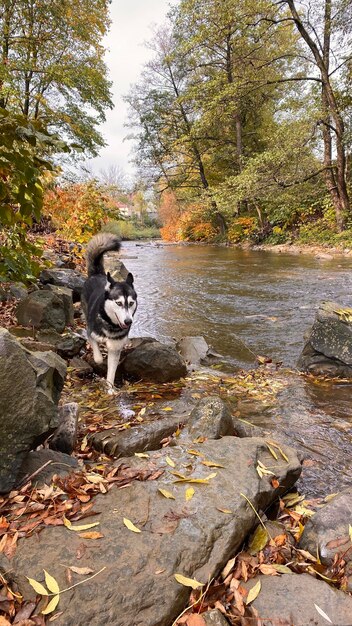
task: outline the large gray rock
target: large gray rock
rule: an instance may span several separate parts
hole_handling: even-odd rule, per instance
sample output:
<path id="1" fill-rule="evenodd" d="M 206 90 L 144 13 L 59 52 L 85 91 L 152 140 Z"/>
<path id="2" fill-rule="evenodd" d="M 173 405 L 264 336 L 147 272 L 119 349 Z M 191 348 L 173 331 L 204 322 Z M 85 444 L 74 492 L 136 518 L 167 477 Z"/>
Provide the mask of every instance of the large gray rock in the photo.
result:
<path id="1" fill-rule="evenodd" d="M 66 325 L 73 325 L 74 323 L 73 293 L 73 290 L 66 287 L 55 285 L 49 283 L 44 286 L 44 290 L 47 290 L 56 295 L 62 300 L 64 307 L 65 314 L 66 320 Z"/>
<path id="2" fill-rule="evenodd" d="M 322 508 L 317 511 L 314 516 L 309 519 L 306 524 L 300 542 L 300 547 L 308 551 L 314 555 L 319 554 L 321 562 L 328 566 L 332 564 L 336 554 L 343 558 L 347 562 L 346 573 L 346 577 L 352 577 L 352 551 L 351 540 L 349 536 L 349 526 L 352 521 L 352 487 L 343 491 L 337 495 Z"/>
<path id="3" fill-rule="evenodd" d="M 39 487 L 45 484 L 49 484 L 54 475 L 65 476 L 73 471 L 79 469 L 78 461 L 67 454 L 49 449 L 44 448 L 36 451 L 30 451 L 25 457 L 21 465 L 17 478 L 16 485 L 25 483 L 30 479 L 33 486 Z"/>
<path id="4" fill-rule="evenodd" d="M 63 386 L 66 369 L 65 362 L 57 355 L 51 352 L 43 353 L 28 353 L 6 329 L 0 329 L 0 395 L 1 399 L 0 408 L 0 492 L 6 492 L 10 490 L 16 481 L 16 477 L 23 459 L 27 452 L 37 445 L 45 434 L 56 428 L 58 424 L 57 413 L 57 404 Z"/>
<path id="5" fill-rule="evenodd" d="M 44 528 L 39 535 L 21 540 L 10 566 L 5 556 L 0 555 L 0 565 L 18 581 L 20 591 L 26 597 L 33 597 L 33 590 L 29 587 L 26 576 L 43 581 L 43 568 L 58 580 L 60 588 L 66 587 L 65 570 L 60 564 L 92 567 L 96 573 L 103 568 L 99 575 L 61 596 L 56 625 L 64 626 L 169 626 L 188 602 L 190 589 L 175 581 L 175 573 L 191 577 L 205 584 L 220 571 L 230 557 L 242 544 L 247 534 L 257 521 L 255 513 L 242 494 L 246 495 L 256 510 L 264 509 L 281 493 L 295 482 L 300 472 L 300 464 L 294 452 L 285 447 L 289 462 L 273 460 L 263 439 L 241 439 L 225 436 L 222 440 L 206 442 L 198 447 L 203 457 L 194 456 L 187 452 L 189 446 L 169 448 L 150 453 L 148 459 L 134 457 L 122 461 L 122 473 L 127 471 L 125 467 L 165 471 L 158 479 L 132 482 L 126 489 L 112 488 L 106 495 L 96 496 L 93 510 L 102 512 L 90 520 L 101 522 L 97 528 L 104 537 L 94 541 L 84 538 L 64 527 Z M 276 473 L 280 484 L 278 489 L 273 488 L 268 476 L 260 479 L 256 471 L 258 459 Z M 189 479 L 210 477 L 207 484 L 179 482 L 173 471 L 181 472 Z M 212 469 L 201 464 L 204 459 L 222 464 L 224 468 Z M 133 522 L 142 532 L 133 532 L 124 525 L 124 518 Z M 159 492 L 160 488 L 171 491 L 176 499 L 170 500 Z M 189 501 L 185 501 L 185 491 L 191 485 L 195 492 Z M 167 455 L 176 464 L 174 469 L 167 462 Z M 83 579 L 75 576 L 73 582 Z M 222 512 L 225 507 L 231 514 Z"/>
<path id="6" fill-rule="evenodd" d="M 48 291 L 41 290 L 33 292 L 19 302 L 16 312 L 18 323 L 24 326 L 31 327 L 38 329 L 50 328 L 60 333 L 65 329 L 66 317 L 63 301 L 56 295 Z"/>
<path id="7" fill-rule="evenodd" d="M 177 342 L 176 347 L 179 352 L 186 362 L 195 365 L 199 365 L 207 356 L 209 347 L 205 340 L 203 336 L 188 336 L 183 338 Z"/>
<path id="8" fill-rule="evenodd" d="M 153 341 L 139 345 L 132 351 L 128 353 L 123 362 L 123 369 L 126 376 L 128 377 L 162 383 L 179 379 L 187 374 L 186 364 L 175 348 L 160 343 L 156 341 Z"/>
<path id="9" fill-rule="evenodd" d="M 306 337 L 306 343 L 298 361 L 298 367 L 303 371 L 319 375 L 322 375 L 352 378 L 352 310 L 333 302 L 323 302 L 319 307 L 314 324 Z M 342 312 L 346 311 L 347 315 Z"/>
<path id="10" fill-rule="evenodd" d="M 259 576 L 242 585 L 249 591 L 260 579 L 261 589 L 256 599 L 252 602 L 252 606 L 257 610 L 265 626 L 291 625 L 298 626 L 326 626 L 330 623 L 336 626 L 349 626 L 352 622 L 352 597 L 341 591 L 335 589 L 323 581 L 319 580 L 308 574 L 285 574 L 281 576 Z M 330 622 L 318 612 L 317 605 L 329 618 Z"/>
<path id="11" fill-rule="evenodd" d="M 234 427 L 231 413 L 228 407 L 222 399 L 215 395 L 206 397 L 199 401 L 195 408 L 192 410 L 188 424 L 188 433 L 191 438 L 195 438 L 199 436 L 203 436 L 212 439 L 217 439 L 223 436 L 234 434 Z"/>
<path id="12" fill-rule="evenodd" d="M 73 291 L 73 301 L 77 303 L 80 299 L 85 277 L 81 273 L 76 270 L 63 268 L 54 268 L 52 269 L 44 269 L 40 275 L 40 281 L 44 284 L 48 283 L 70 289 Z"/>

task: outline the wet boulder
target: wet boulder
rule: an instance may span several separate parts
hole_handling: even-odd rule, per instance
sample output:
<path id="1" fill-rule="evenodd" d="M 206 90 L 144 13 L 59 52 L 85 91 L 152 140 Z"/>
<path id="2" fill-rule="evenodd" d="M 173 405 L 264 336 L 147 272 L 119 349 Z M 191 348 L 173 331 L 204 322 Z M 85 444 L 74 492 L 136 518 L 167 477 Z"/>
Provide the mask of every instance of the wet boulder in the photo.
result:
<path id="1" fill-rule="evenodd" d="M 73 293 L 73 301 L 76 302 L 80 301 L 81 294 L 85 280 L 85 277 L 81 273 L 76 270 L 64 268 L 53 268 L 51 269 L 44 269 L 41 273 L 39 278 L 42 284 L 51 284 L 71 289 Z"/>
<path id="2" fill-rule="evenodd" d="M 61 452 L 45 448 L 29 452 L 24 458 L 19 470 L 15 486 L 22 484 L 30 479 L 33 486 L 39 487 L 49 483 L 54 475 L 65 476 L 73 471 L 79 469 L 78 461 L 73 457 Z"/>
<path id="3" fill-rule="evenodd" d="M 298 368 L 305 372 L 333 377 L 352 378 L 352 309 L 347 308 L 333 302 L 323 302 L 319 308 L 313 325 L 306 337 L 306 343 L 298 361 Z"/>
<path id="4" fill-rule="evenodd" d="M 335 589 L 325 582 L 317 579 L 308 574 L 285 574 L 281 576 L 260 576 L 240 585 L 249 590 L 260 580 L 261 586 L 259 594 L 251 604 L 258 613 L 258 618 L 254 623 L 260 623 L 260 617 L 265 625 L 274 625 L 315 626 L 325 626 L 329 623 L 336 625 L 347 625 L 351 623 L 352 608 L 352 597 L 341 591 Z M 328 617 L 323 617 L 322 612 Z"/>
<path id="5" fill-rule="evenodd" d="M 202 363 L 206 357 L 208 353 L 209 347 L 205 340 L 203 336 L 186 336 L 176 343 L 176 347 L 179 352 L 187 363 L 194 365 L 198 365 Z"/>
<path id="6" fill-rule="evenodd" d="M 218 439 L 226 435 L 234 435 L 234 427 L 231 413 L 228 407 L 222 399 L 218 396 L 208 396 L 199 401 L 192 411 L 190 417 L 187 429 L 190 438 L 205 437 L 211 439 Z"/>
<path id="7" fill-rule="evenodd" d="M 85 519 L 84 523 L 99 521 L 100 538 L 96 541 L 86 539 L 62 526 L 43 528 L 39 536 L 33 535 L 18 542 L 17 550 L 10 564 L 5 556 L 0 553 L 0 566 L 7 570 L 11 567 L 11 576 L 19 585 L 19 590 L 27 600 L 36 594 L 28 584 L 26 575 L 42 581 L 44 569 L 54 576 L 61 588 L 66 587 L 64 563 L 80 567 L 93 567 L 99 574 L 84 584 L 73 587 L 70 593 L 60 595 L 60 610 L 55 617 L 56 626 L 164 626 L 170 626 L 189 602 L 190 589 L 175 580 L 175 574 L 197 579 L 205 585 L 224 567 L 230 556 L 235 553 L 257 521 L 255 513 L 242 494 L 246 495 L 256 511 L 264 510 L 285 490 L 295 482 L 300 472 L 300 462 L 292 449 L 283 447 L 289 463 L 273 459 L 263 439 L 225 437 L 219 440 L 206 441 L 196 447 L 203 456 L 199 457 L 189 454 L 189 444 L 150 452 L 148 458 L 133 457 L 116 461 L 118 469 L 114 477 L 115 481 L 130 476 L 139 476 L 124 489 L 113 487 L 104 495 L 98 495 L 94 501 L 94 511 L 100 515 Z M 275 473 L 281 486 L 274 488 L 268 475 L 259 479 L 256 469 L 258 459 Z M 215 472 L 203 464 L 204 458 L 220 464 Z M 133 532 L 124 524 L 124 518 L 131 521 L 141 532 Z M 191 485 L 194 489 L 193 497 L 186 502 L 184 493 Z M 192 478 L 205 480 L 206 484 L 186 482 Z M 185 474 L 185 480 L 176 477 L 174 471 Z M 166 498 L 162 491 L 171 493 L 175 499 Z M 169 464 L 170 458 L 175 465 L 175 471 Z M 224 514 L 223 508 L 229 509 L 231 513 Z"/>
<path id="8" fill-rule="evenodd" d="M 19 302 L 16 313 L 18 323 L 23 326 L 32 327 L 39 329 L 50 328 L 60 333 L 64 330 L 66 322 L 66 317 L 63 300 L 53 293 L 41 290 L 33 292 Z"/>
<path id="9" fill-rule="evenodd" d="M 144 380 L 161 383 L 173 381 L 179 379 L 187 374 L 187 368 L 185 362 L 174 347 L 165 345 L 157 341 L 144 342 L 127 354 L 123 362 L 123 372 L 126 377 L 140 380 Z"/>
<path id="10" fill-rule="evenodd" d="M 29 353 L 21 345 L 6 329 L 0 329 L 0 395 L 1 399 L 0 408 L 0 492 L 8 492 L 15 483 L 18 472 L 22 462 L 28 451 L 39 445 L 43 438 L 58 426 L 58 403 L 66 372 L 66 364 L 60 357 L 52 352 L 43 352 Z"/>
<path id="11" fill-rule="evenodd" d="M 59 425 L 49 440 L 49 445 L 50 449 L 67 454 L 71 454 L 75 447 L 77 439 L 79 405 L 75 402 L 70 402 L 59 407 L 58 415 Z"/>
<path id="12" fill-rule="evenodd" d="M 317 511 L 307 522 L 300 540 L 300 548 L 308 551 L 314 555 L 318 554 L 323 565 L 331 566 L 335 559 L 342 558 L 346 563 L 345 573 L 349 583 L 349 590 L 352 590 L 352 558 L 351 539 L 349 535 L 349 525 L 352 519 L 352 487 L 344 490 L 333 498 L 322 508 Z"/>

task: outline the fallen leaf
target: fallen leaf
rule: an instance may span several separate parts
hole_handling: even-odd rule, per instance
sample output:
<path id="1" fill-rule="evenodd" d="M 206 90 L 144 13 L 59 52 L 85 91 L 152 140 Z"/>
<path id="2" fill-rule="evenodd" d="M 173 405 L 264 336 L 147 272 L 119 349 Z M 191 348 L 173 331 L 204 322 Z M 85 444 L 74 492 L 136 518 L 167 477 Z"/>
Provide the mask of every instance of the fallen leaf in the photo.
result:
<path id="1" fill-rule="evenodd" d="M 195 456 L 200 456 L 200 457 L 204 456 L 203 454 L 198 451 L 194 449 L 189 449 L 188 448 L 187 453 Z"/>
<path id="2" fill-rule="evenodd" d="M 165 568 L 163 569 L 157 570 L 155 571 L 155 575 L 158 575 L 164 572 L 165 572 Z"/>
<path id="3" fill-rule="evenodd" d="M 272 567 L 278 572 L 284 574 L 293 574 L 292 570 L 288 567 L 286 565 L 278 564 L 273 564 Z"/>
<path id="4" fill-rule="evenodd" d="M 143 452 L 139 453 L 135 452 L 134 455 L 141 458 L 149 458 L 149 455 L 146 453 L 141 453 Z"/>
<path id="5" fill-rule="evenodd" d="M 85 532 L 79 533 L 79 537 L 86 539 L 97 539 L 102 538 L 105 536 L 99 532 L 94 532 L 94 531 L 92 532 Z"/>
<path id="6" fill-rule="evenodd" d="M 196 613 L 192 613 L 194 614 L 189 615 L 186 623 L 187 625 L 188 626 L 206 626 L 206 622 L 205 621 L 201 615 Z"/>
<path id="7" fill-rule="evenodd" d="M 60 593 L 60 589 L 58 584 L 55 578 L 49 574 L 46 570 L 44 570 L 45 580 L 47 587 L 51 592 L 56 594 Z"/>
<path id="8" fill-rule="evenodd" d="M 187 501 L 191 500 L 195 492 L 196 491 L 192 488 L 194 487 L 190 487 L 186 489 L 185 493 L 185 497 L 186 501 Z"/>
<path id="9" fill-rule="evenodd" d="M 204 583 L 201 583 L 193 579 L 186 577 L 181 574 L 175 574 L 174 576 L 177 581 L 178 582 L 184 586 L 190 587 L 193 589 L 197 589 L 204 586 Z"/>
<path id="10" fill-rule="evenodd" d="M 170 492 L 166 490 L 159 488 L 158 490 L 164 497 L 170 499 L 174 499 L 175 501 L 175 496 Z"/>
<path id="11" fill-rule="evenodd" d="M 69 569 L 75 573 L 79 574 L 80 575 L 89 575 L 89 574 L 94 572 L 95 571 L 88 567 L 84 567 L 80 568 L 75 566 L 69 566 Z"/>
<path id="12" fill-rule="evenodd" d="M 275 568 L 270 564 L 261 564 L 259 567 L 260 572 L 265 575 L 277 575 L 277 572 Z"/>
<path id="13" fill-rule="evenodd" d="M 126 527 L 130 530 L 136 533 L 141 533 L 141 530 L 134 525 L 129 519 L 125 518 L 123 518 L 123 522 Z"/>
<path id="14" fill-rule="evenodd" d="M 267 530 L 260 525 L 258 525 L 250 541 L 249 546 L 249 552 L 251 555 L 255 555 L 263 549 L 267 543 L 269 538 Z"/>
<path id="15" fill-rule="evenodd" d="M 261 588 L 261 584 L 260 579 L 249 591 L 247 597 L 245 601 L 247 605 L 249 604 L 256 599 L 260 592 Z"/>
<path id="16" fill-rule="evenodd" d="M 48 595 L 48 592 L 42 584 L 34 579 L 27 577 L 27 579 L 29 583 L 38 594 L 46 596 Z"/>
<path id="17" fill-rule="evenodd" d="M 160 410 L 167 411 L 173 411 L 173 408 L 171 407 L 164 407 Z"/>
<path id="18" fill-rule="evenodd" d="M 40 612 L 44 615 L 47 615 L 53 612 L 57 606 L 59 602 L 60 598 L 60 595 L 55 595 L 50 601 L 45 609 Z"/>
<path id="19" fill-rule="evenodd" d="M 236 557 L 233 557 L 233 558 L 229 560 L 223 569 L 221 573 L 222 578 L 225 579 L 233 568 L 236 560 Z"/>
<path id="20" fill-rule="evenodd" d="M 165 459 L 166 463 L 170 466 L 174 468 L 176 465 L 174 461 L 168 456 L 166 456 Z"/>
<path id="21" fill-rule="evenodd" d="M 333 623 L 331 619 L 329 617 L 319 606 L 314 603 L 314 605 L 318 613 L 327 621 L 332 624 Z"/>
<path id="22" fill-rule="evenodd" d="M 0 626 L 11 626 L 11 624 L 5 617 L 1 616 L 0 617 Z"/>
<path id="23" fill-rule="evenodd" d="M 216 507 L 218 511 L 219 511 L 226 514 L 232 514 L 232 511 L 229 509 L 222 508 L 218 507 Z"/>
<path id="24" fill-rule="evenodd" d="M 70 520 L 68 520 L 64 515 L 63 520 L 64 524 L 69 530 L 79 532 L 83 531 L 88 530 L 91 528 L 95 527 L 100 524 L 100 522 L 96 522 L 88 524 L 83 525 L 79 525 L 73 526 Z"/>
<path id="25" fill-rule="evenodd" d="M 349 525 L 349 536 L 351 543 L 352 541 L 352 525 Z"/>

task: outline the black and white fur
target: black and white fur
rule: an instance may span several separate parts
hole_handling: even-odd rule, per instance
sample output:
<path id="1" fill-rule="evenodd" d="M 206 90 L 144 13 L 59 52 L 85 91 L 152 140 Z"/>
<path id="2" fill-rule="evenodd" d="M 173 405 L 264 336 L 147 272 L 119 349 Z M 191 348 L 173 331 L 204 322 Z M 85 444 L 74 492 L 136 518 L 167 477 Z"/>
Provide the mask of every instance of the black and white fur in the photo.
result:
<path id="1" fill-rule="evenodd" d="M 113 389 L 115 376 L 122 348 L 127 342 L 130 329 L 137 306 L 137 296 L 133 284 L 133 277 L 130 272 L 124 282 L 117 282 L 104 270 L 103 259 L 104 253 L 110 251 L 118 251 L 121 245 L 118 237 L 110 233 L 101 233 L 92 238 L 88 244 L 86 253 L 88 272 L 88 278 L 84 284 L 82 292 L 82 306 L 87 322 L 87 328 L 88 340 L 93 350 L 93 356 L 96 363 L 102 363 L 103 359 L 98 343 L 106 343 L 108 355 L 107 382 L 111 390 Z"/>

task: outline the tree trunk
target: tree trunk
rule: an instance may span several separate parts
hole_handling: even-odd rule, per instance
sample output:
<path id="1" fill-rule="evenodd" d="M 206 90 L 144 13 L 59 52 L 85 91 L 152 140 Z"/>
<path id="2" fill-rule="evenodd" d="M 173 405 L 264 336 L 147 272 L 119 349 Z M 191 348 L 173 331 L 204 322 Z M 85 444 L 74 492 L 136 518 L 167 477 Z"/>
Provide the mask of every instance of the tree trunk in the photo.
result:
<path id="1" fill-rule="evenodd" d="M 324 34 L 322 50 L 315 42 L 304 25 L 295 6 L 294 0 L 287 0 L 294 22 L 299 32 L 311 51 L 320 72 L 322 84 L 322 94 L 321 98 L 323 118 L 324 163 L 326 167 L 325 180 L 335 211 L 337 228 L 340 232 L 345 228 L 346 219 L 350 212 L 350 202 L 347 189 L 346 178 L 346 158 L 344 142 L 345 129 L 343 120 L 330 79 L 329 70 L 331 34 L 331 0 L 325 0 L 324 13 Z M 335 166 L 332 161 L 333 135 L 335 140 L 336 158 Z"/>

